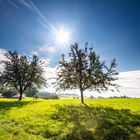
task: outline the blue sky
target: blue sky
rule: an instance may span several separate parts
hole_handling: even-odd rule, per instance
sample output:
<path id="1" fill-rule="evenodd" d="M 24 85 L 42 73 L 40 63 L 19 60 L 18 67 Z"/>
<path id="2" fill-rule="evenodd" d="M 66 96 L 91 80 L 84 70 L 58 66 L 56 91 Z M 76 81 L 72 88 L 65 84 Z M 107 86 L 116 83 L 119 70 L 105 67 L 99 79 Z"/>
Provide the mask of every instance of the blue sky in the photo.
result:
<path id="1" fill-rule="evenodd" d="M 49 28 L 50 28 L 48 24 L 37 12 L 31 4 L 31 2 L 36 6 L 51 25 L 58 29 L 62 24 L 72 32 L 72 40 L 78 42 L 83 47 L 85 42 L 92 43 L 95 49 L 100 56 L 104 59 L 108 61 L 115 57 L 118 61 L 118 70 L 121 71 L 136 70 L 140 69 L 139 60 L 140 62 L 140 38 L 139 40 L 140 32 L 140 2 L 136 0 L 31 0 L 0 0 L 0 47 L 9 50 L 17 50 L 21 53 L 27 53 L 34 51 L 39 51 L 39 48 L 45 44 L 57 48 L 57 53 L 55 53 L 54 58 L 52 63 L 56 64 L 55 59 L 59 60 L 57 57 L 62 50 L 61 49 L 63 45 L 58 43 L 54 45 L 53 41 L 56 37 L 50 31 L 40 24 L 40 22 L 44 24 Z M 40 56 L 48 57 L 48 54 L 43 52 L 39 52 Z M 63 51 L 65 51 L 66 47 Z"/>
<path id="2" fill-rule="evenodd" d="M 118 71 L 121 72 L 133 71 L 140 70 L 140 6 L 140 0 L 0 0 L 0 48 L 7 50 L 16 50 L 20 53 L 29 55 L 36 54 L 42 59 L 46 61 L 46 65 L 51 68 L 56 67 L 58 64 L 61 54 L 68 52 L 69 49 L 68 44 L 62 44 L 59 42 L 57 42 L 56 35 L 53 30 L 59 30 L 63 26 L 66 31 L 70 33 L 71 42 L 78 42 L 81 48 L 83 47 L 85 42 L 91 43 L 96 51 L 101 57 L 103 59 L 109 62 L 112 58 L 116 58 L 118 63 Z"/>

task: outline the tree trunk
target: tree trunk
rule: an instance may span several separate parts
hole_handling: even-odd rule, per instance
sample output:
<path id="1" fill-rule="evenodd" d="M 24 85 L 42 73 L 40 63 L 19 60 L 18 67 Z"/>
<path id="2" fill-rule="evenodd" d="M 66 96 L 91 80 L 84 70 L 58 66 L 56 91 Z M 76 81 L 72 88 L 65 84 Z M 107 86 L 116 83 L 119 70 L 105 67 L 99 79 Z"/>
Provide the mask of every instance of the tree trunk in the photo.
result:
<path id="1" fill-rule="evenodd" d="M 84 104 L 84 98 L 83 93 L 83 89 L 80 89 L 81 97 L 81 103 Z"/>
<path id="2" fill-rule="evenodd" d="M 22 100 L 22 92 L 20 92 L 19 102 L 20 101 Z"/>

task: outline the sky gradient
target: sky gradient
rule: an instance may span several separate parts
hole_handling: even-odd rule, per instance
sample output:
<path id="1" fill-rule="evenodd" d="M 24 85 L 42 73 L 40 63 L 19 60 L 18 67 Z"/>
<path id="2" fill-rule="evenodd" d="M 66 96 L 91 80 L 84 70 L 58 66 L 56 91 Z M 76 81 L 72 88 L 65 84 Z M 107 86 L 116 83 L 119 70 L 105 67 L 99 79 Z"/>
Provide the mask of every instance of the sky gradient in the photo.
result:
<path id="1" fill-rule="evenodd" d="M 0 0 L 0 44 L 1 52 L 4 50 L 17 50 L 19 53 L 28 55 L 29 56 L 35 54 L 39 56 L 43 60 L 46 62 L 46 67 L 51 69 L 55 68 L 58 64 L 61 54 L 69 52 L 69 44 L 75 42 L 79 43 L 80 47 L 84 46 L 85 42 L 92 44 L 96 52 L 100 55 L 102 59 L 108 62 L 113 58 L 117 58 L 118 66 L 117 70 L 120 72 L 137 71 L 137 82 L 140 82 L 140 77 L 139 73 L 140 67 L 140 1 L 138 0 Z M 62 44 L 56 41 L 56 37 L 55 30 L 59 30 L 63 25 L 64 29 L 70 33 L 71 41 L 67 44 Z M 137 85 L 137 92 L 137 96 L 140 92 L 140 85 Z"/>

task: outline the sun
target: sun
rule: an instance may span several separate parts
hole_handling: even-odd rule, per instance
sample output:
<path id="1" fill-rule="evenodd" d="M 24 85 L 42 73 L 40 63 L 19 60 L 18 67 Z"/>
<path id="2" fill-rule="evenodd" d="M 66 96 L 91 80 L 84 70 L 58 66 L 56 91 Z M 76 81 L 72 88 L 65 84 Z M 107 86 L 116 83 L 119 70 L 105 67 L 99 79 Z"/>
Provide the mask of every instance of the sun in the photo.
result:
<path id="1" fill-rule="evenodd" d="M 71 39 L 70 34 L 71 33 L 62 26 L 57 32 L 56 35 L 56 39 L 58 43 L 63 44 L 68 44 L 69 43 Z"/>
<path id="2" fill-rule="evenodd" d="M 68 32 L 66 32 L 62 30 L 63 31 L 59 31 L 57 35 L 58 41 L 63 44 L 67 43 L 69 39 L 69 35 Z"/>

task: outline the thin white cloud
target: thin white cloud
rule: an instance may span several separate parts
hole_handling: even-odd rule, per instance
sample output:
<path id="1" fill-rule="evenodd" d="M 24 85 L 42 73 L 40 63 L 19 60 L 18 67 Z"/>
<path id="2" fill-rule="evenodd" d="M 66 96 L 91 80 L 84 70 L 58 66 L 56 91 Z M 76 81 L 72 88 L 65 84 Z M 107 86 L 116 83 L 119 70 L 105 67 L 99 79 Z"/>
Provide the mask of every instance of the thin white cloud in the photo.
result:
<path id="1" fill-rule="evenodd" d="M 43 51 L 50 53 L 54 53 L 55 52 L 55 48 L 46 44 L 44 45 L 38 49 L 42 52 L 45 52 Z"/>
<path id="2" fill-rule="evenodd" d="M 38 19 L 36 19 L 39 24 L 46 29 L 51 31 L 52 32 L 49 27 L 50 26 L 48 26 L 40 20 Z"/>
<path id="3" fill-rule="evenodd" d="M 23 5 L 27 8 L 31 10 L 35 10 L 34 9 L 30 3 L 30 1 L 28 0 L 18 0 L 19 3 Z"/>
<path id="4" fill-rule="evenodd" d="M 7 0 L 10 4 L 16 8 L 19 8 L 13 1 L 9 0 Z"/>
<path id="5" fill-rule="evenodd" d="M 115 92 L 108 91 L 100 93 L 99 93 L 95 91 L 89 92 L 90 91 L 85 91 L 84 94 L 85 96 L 89 96 L 92 95 L 96 97 L 100 96 L 105 97 L 121 96 L 125 95 L 129 97 L 140 97 L 140 70 L 136 70 L 138 71 L 130 71 L 124 72 L 120 72 L 118 81 L 115 82 L 121 86 L 120 88 L 120 92 L 115 91 Z M 55 68 L 48 67 L 44 67 L 45 71 L 45 75 L 46 79 L 49 79 L 49 85 L 51 85 L 51 83 L 55 81 L 56 80 L 50 78 L 56 78 L 56 74 L 57 70 L 55 66 Z M 55 91 L 55 89 L 51 86 L 50 87 L 46 89 L 42 89 L 45 90 L 56 92 Z M 72 91 L 68 91 L 71 92 L 76 93 L 80 95 L 79 90 L 70 90 Z"/>
<path id="6" fill-rule="evenodd" d="M 48 91 L 54 93 L 55 91 L 54 87 L 53 87 L 52 83 L 55 82 L 56 74 L 56 67 L 50 67 L 46 66 L 48 67 L 44 67 L 44 76 L 47 81 L 48 87 L 47 88 L 45 87 L 41 88 L 40 91 Z"/>
<path id="7" fill-rule="evenodd" d="M 5 55 L 4 55 L 6 52 L 6 50 L 0 48 L 0 62 L 8 60 L 7 59 Z M 1 73 L 4 69 L 4 66 L 1 62 L 0 64 L 0 71 Z"/>
<path id="8" fill-rule="evenodd" d="M 38 52 L 37 51 L 33 51 L 32 50 L 31 55 L 38 55 Z"/>
<path id="9" fill-rule="evenodd" d="M 116 83 L 122 87 L 119 88 L 120 92 L 121 93 L 115 92 L 108 92 L 108 91 L 104 94 L 102 95 L 107 97 L 110 96 L 120 96 L 125 95 L 129 97 L 140 97 L 140 70 L 135 70 L 137 71 L 132 71 L 120 72 L 119 75 L 119 79 L 114 83 Z"/>
<path id="10" fill-rule="evenodd" d="M 56 67 L 44 67 L 45 73 L 45 77 L 48 79 L 54 79 L 56 77 L 56 73 L 57 69 Z"/>
<path id="11" fill-rule="evenodd" d="M 42 61 L 44 68 L 50 64 L 51 60 L 50 58 L 41 58 L 43 59 L 39 59 Z"/>
<path id="12" fill-rule="evenodd" d="M 46 29 L 53 33 L 57 33 L 58 31 L 56 29 L 49 21 L 41 11 L 35 4 L 32 0 L 16 0 L 18 3 L 19 4 L 22 5 L 27 8 L 34 12 L 37 16 L 38 14 L 38 17 L 42 20 L 37 20 L 41 26 L 42 26 Z M 19 8 L 17 5 L 17 4 L 16 4 L 12 1 L 11 0 L 7 0 L 10 4 L 17 8 Z"/>
<path id="13" fill-rule="evenodd" d="M 8 59 L 6 57 L 4 54 L 6 53 L 6 50 L 1 48 L 0 49 L 0 61 L 4 61 Z"/>
<path id="14" fill-rule="evenodd" d="M 118 83 L 124 88 L 135 89 L 139 89 L 140 91 L 140 70 L 136 70 L 138 71 L 132 71 L 124 72 L 120 72 L 119 77 Z"/>
<path id="15" fill-rule="evenodd" d="M 44 15 L 39 9 L 32 1 L 33 0 L 29 0 L 31 5 L 36 13 L 45 21 L 45 24 L 43 25 L 46 25 L 45 29 L 48 25 L 48 29 L 50 29 L 50 31 L 57 32 L 57 31 L 53 25 L 51 24 L 50 23 L 46 17 Z M 43 23 L 42 22 L 42 24 L 43 24 Z"/>

